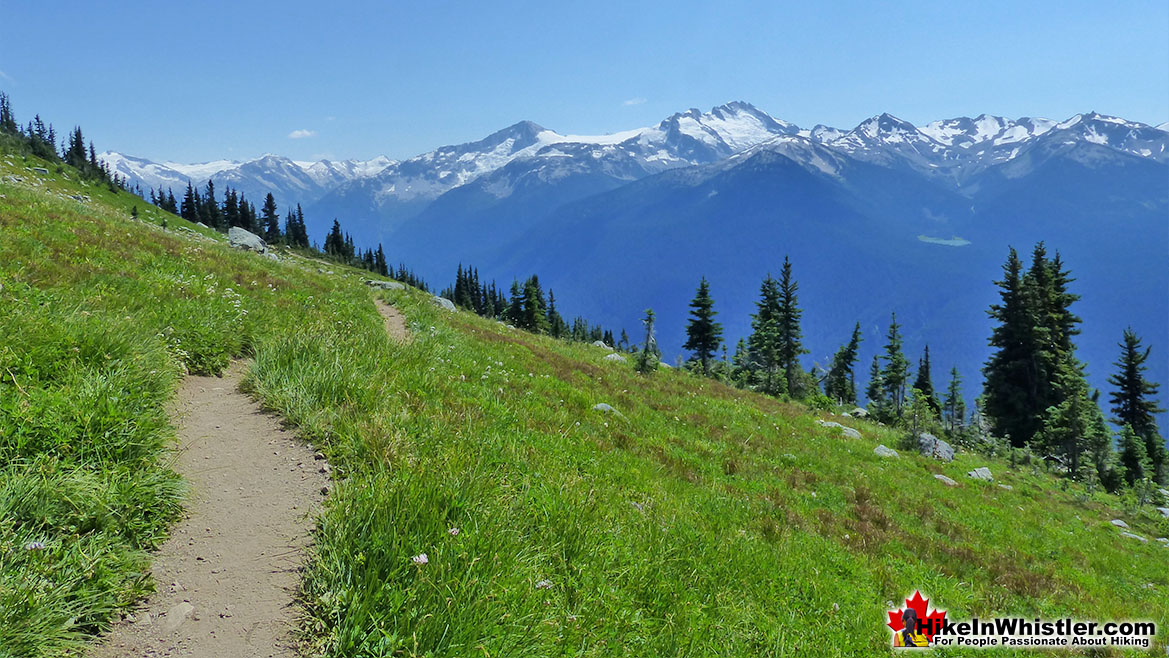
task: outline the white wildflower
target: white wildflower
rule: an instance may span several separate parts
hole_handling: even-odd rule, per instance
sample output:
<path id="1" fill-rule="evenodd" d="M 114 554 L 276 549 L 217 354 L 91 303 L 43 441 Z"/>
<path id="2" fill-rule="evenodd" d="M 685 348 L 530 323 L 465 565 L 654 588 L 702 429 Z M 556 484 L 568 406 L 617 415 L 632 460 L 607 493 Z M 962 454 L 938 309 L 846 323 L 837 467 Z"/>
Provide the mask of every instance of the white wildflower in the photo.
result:
<path id="1" fill-rule="evenodd" d="M 412 562 L 417 565 L 426 565 L 429 561 L 428 556 L 425 552 L 420 554 L 412 557 Z"/>

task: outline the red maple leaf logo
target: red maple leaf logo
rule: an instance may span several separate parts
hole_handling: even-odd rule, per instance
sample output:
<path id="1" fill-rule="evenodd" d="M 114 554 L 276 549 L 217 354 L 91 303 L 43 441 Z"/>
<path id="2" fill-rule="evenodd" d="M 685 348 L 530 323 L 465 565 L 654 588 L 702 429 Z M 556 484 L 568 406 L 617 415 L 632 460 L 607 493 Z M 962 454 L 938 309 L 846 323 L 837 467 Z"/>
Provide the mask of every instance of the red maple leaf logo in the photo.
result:
<path id="1" fill-rule="evenodd" d="M 929 600 L 922 597 L 919 591 L 915 591 L 914 596 L 905 600 L 907 607 L 912 609 L 917 613 L 917 617 L 920 622 L 921 633 L 932 642 L 934 635 L 940 630 L 942 622 L 945 618 L 946 611 L 933 610 L 927 614 Z M 889 611 L 887 625 L 895 632 L 899 632 L 904 629 L 904 623 L 901 616 L 906 608 L 901 608 L 895 611 Z"/>

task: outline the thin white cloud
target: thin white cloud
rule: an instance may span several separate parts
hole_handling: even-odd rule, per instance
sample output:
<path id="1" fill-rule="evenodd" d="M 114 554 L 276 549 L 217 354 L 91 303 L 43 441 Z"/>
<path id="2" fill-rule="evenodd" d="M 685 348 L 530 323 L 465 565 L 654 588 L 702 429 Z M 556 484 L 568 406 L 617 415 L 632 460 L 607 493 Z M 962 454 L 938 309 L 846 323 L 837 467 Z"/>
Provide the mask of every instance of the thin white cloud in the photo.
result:
<path id="1" fill-rule="evenodd" d="M 0 78 L 10 83 L 15 83 L 15 80 L 10 76 L 4 72 L 5 71 L 0 70 Z"/>
<path id="2" fill-rule="evenodd" d="M 298 129 L 293 131 L 288 134 L 288 138 L 293 139 L 299 139 L 310 138 L 316 136 L 316 131 L 305 129 Z"/>
<path id="3" fill-rule="evenodd" d="M 648 99 L 641 97 L 637 97 L 631 99 L 625 100 L 622 104 L 625 106 L 631 106 L 640 105 L 646 103 Z"/>

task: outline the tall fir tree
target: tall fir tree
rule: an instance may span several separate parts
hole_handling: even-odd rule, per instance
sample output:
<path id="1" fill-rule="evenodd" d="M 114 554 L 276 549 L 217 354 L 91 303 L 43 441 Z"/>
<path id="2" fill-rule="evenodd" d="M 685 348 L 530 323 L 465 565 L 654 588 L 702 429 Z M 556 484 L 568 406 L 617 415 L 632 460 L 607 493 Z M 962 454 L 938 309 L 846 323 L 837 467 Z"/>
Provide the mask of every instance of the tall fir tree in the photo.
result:
<path id="1" fill-rule="evenodd" d="M 1164 412 L 1156 398 L 1160 386 L 1146 379 L 1147 364 L 1152 347 L 1142 348 L 1141 339 L 1131 328 L 1124 329 L 1122 341 L 1119 345 L 1121 352 L 1119 360 L 1113 364 L 1118 369 L 1107 381 L 1116 388 L 1109 397 L 1114 422 L 1122 426 L 1127 426 L 1145 443 L 1145 453 L 1151 464 L 1151 475 L 1158 483 L 1165 484 L 1167 479 L 1166 448 L 1157 426 L 1155 415 Z"/>
<path id="2" fill-rule="evenodd" d="M 711 376 L 711 362 L 722 339 L 722 325 L 714 320 L 718 312 L 713 310 L 713 300 L 710 294 L 709 282 L 703 276 L 694 297 L 690 303 L 691 316 L 686 329 L 687 339 L 682 348 L 693 351 L 695 360 L 699 362 L 703 375 Z"/>
<path id="3" fill-rule="evenodd" d="M 912 388 L 918 391 L 923 395 L 923 399 L 933 411 L 935 415 L 940 417 L 941 411 L 941 406 L 937 398 L 932 382 L 930 357 L 928 343 L 924 349 L 923 355 L 919 361 L 917 374 L 914 382 Z"/>
<path id="4" fill-rule="evenodd" d="M 758 387 L 761 392 L 771 395 L 779 395 L 786 392 L 786 376 L 781 370 L 782 362 L 780 352 L 781 331 L 780 320 L 780 292 L 779 283 L 769 274 L 762 283 L 760 289 L 760 300 L 756 303 L 757 311 L 752 317 L 752 332 L 748 339 L 748 344 L 751 356 L 752 379 L 758 381 Z"/>
<path id="5" fill-rule="evenodd" d="M 957 367 L 952 367 L 951 376 L 946 395 L 942 405 L 942 418 L 948 431 L 952 434 L 962 429 L 966 408 L 961 386 L 962 380 Z"/>
<path id="6" fill-rule="evenodd" d="M 799 357 L 810 352 L 803 346 L 801 325 L 802 311 L 798 305 L 798 284 L 793 277 L 790 259 L 785 255 L 779 283 L 780 296 L 779 301 L 779 339 L 778 348 L 780 364 L 784 372 L 787 392 L 793 397 L 802 398 L 808 393 L 807 378 L 803 369 L 799 362 Z"/>
<path id="7" fill-rule="evenodd" d="M 855 365 L 858 359 L 859 345 L 862 340 L 860 323 L 857 321 L 849 342 L 837 350 L 833 358 L 832 364 L 824 380 L 825 395 L 840 404 L 846 404 L 853 405 L 857 404 L 857 393 L 855 381 Z"/>
<path id="8" fill-rule="evenodd" d="M 648 374 L 657 370 L 659 363 L 659 354 L 655 334 L 655 315 L 653 309 L 646 309 L 643 325 L 645 329 L 645 337 L 642 348 L 635 361 L 635 368 L 639 373 Z"/>
<path id="9" fill-rule="evenodd" d="M 887 339 L 883 355 L 884 365 L 881 371 L 881 379 L 884 397 L 889 402 L 889 410 L 893 418 L 900 418 L 906 402 L 909 363 L 902 351 L 902 338 L 900 334 L 900 326 L 897 322 L 895 313 L 893 313 L 887 335 Z"/>
<path id="10" fill-rule="evenodd" d="M 1133 431 L 1131 427 L 1124 425 L 1121 430 L 1118 448 L 1120 464 L 1123 468 L 1123 475 L 1126 482 L 1130 487 L 1138 481 L 1151 475 L 1151 466 L 1149 462 L 1144 440 Z"/>

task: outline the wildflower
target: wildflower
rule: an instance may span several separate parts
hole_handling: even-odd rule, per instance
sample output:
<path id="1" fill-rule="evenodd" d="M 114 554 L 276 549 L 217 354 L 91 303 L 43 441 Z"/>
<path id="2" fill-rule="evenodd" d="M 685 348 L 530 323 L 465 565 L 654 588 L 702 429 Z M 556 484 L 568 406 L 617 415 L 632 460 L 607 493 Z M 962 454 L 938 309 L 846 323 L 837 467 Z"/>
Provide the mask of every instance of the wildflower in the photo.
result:
<path id="1" fill-rule="evenodd" d="M 452 536 L 456 536 L 460 533 L 460 529 L 457 527 L 453 527 L 448 530 L 448 533 Z"/>
<path id="2" fill-rule="evenodd" d="M 412 562 L 417 565 L 426 565 L 429 561 L 428 557 L 426 553 L 422 553 L 412 557 Z"/>
<path id="3" fill-rule="evenodd" d="M 535 587 L 538 589 L 551 589 L 553 585 L 550 580 L 545 579 L 536 583 Z"/>
<path id="4" fill-rule="evenodd" d="M 27 544 L 24 547 L 26 551 L 39 551 L 44 550 L 45 546 L 44 542 L 35 541 Z"/>

